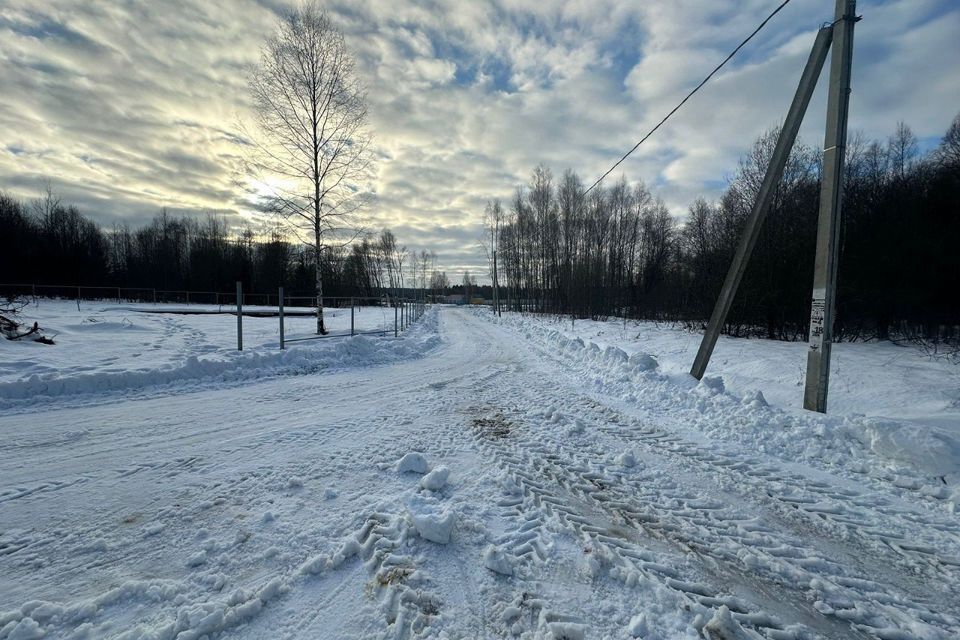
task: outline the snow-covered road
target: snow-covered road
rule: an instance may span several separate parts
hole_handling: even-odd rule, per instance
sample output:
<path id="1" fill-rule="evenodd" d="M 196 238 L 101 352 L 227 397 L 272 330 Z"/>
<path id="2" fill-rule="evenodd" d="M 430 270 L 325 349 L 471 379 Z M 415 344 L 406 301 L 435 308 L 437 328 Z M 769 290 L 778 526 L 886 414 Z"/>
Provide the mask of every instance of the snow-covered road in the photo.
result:
<path id="1" fill-rule="evenodd" d="M 421 357 L 384 365 L 226 385 L 197 391 L 175 388 L 136 399 L 105 396 L 76 406 L 63 399 L 0 419 L 0 639 L 47 638 L 505 638 L 935 638 L 960 638 L 960 518 L 914 488 L 882 475 L 858 475 L 855 469 L 751 450 L 742 440 L 711 441 L 709 423 L 723 419 L 721 412 L 702 411 L 694 429 L 689 406 L 630 402 L 613 389 L 642 385 L 643 372 L 604 378 L 589 361 L 571 359 L 530 335 L 462 309 L 442 309 L 437 327 L 444 343 Z M 419 452 L 434 472 L 424 477 L 419 457 L 408 453 Z M 701 388 L 676 390 L 697 398 Z"/>

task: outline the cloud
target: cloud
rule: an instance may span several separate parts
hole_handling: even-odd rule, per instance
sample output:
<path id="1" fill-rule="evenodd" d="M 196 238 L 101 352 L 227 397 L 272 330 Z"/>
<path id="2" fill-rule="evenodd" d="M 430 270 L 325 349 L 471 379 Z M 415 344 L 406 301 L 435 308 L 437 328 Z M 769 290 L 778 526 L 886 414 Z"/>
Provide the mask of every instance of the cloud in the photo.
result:
<path id="1" fill-rule="evenodd" d="M 538 163 L 547 163 L 558 175 L 569 166 L 590 183 L 654 124 L 772 9 L 770 0 L 728 0 L 628 3 L 611 0 L 494 0 L 486 3 L 451 0 L 328 0 L 331 17 L 343 29 L 368 92 L 378 162 L 364 222 L 371 229 L 389 225 L 409 248 L 435 248 L 447 271 L 486 271 L 478 244 L 483 206 L 493 196 L 507 199 Z M 286 3 L 282 0 L 174 0 L 146 3 L 8 0 L 0 14 L 0 188 L 22 197 L 36 196 L 47 180 L 67 199 L 108 226 L 122 220 L 138 225 L 165 206 L 182 213 L 220 212 L 238 223 L 257 215 L 240 185 L 246 138 L 239 125 L 250 119 L 245 71 Z M 647 181 L 679 215 L 697 194 L 715 197 L 754 138 L 783 118 L 818 25 L 832 17 L 822 3 L 789 4 L 735 60 L 611 177 Z M 864 19 L 857 27 L 850 125 L 872 137 L 886 137 L 899 119 L 908 122 L 922 139 L 940 136 L 960 105 L 960 80 L 951 67 L 960 57 L 960 7 L 947 0 L 860 3 Z M 800 134 L 814 145 L 822 137 L 825 91 L 822 81 Z"/>

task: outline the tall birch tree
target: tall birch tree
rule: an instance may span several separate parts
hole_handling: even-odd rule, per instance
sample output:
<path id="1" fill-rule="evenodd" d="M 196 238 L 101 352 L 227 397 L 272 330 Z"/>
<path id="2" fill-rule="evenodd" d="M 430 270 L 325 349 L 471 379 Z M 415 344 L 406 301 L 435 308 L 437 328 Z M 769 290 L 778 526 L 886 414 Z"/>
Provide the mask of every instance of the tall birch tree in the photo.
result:
<path id="1" fill-rule="evenodd" d="M 365 91 L 355 76 L 355 64 L 347 49 L 343 35 L 317 3 L 310 1 L 291 9 L 279 19 L 276 30 L 262 47 L 259 64 L 252 70 L 249 80 L 256 123 L 260 131 L 250 165 L 259 180 L 271 186 L 263 196 L 268 210 L 283 218 L 304 242 L 312 247 L 316 270 L 317 334 L 324 334 L 322 258 L 331 241 L 351 229 L 350 218 L 363 202 L 360 187 L 370 165 L 367 101 Z"/>

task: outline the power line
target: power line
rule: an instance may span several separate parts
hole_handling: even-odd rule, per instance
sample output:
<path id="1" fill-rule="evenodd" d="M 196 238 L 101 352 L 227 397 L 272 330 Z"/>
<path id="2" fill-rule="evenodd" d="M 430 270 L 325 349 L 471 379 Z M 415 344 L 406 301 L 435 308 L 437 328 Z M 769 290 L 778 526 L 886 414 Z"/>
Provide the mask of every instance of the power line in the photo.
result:
<path id="1" fill-rule="evenodd" d="M 585 196 L 598 185 L 657 130 L 715 75 L 728 62 L 778 13 L 792 0 L 784 0 L 778 7 L 763 20 L 749 36 L 745 39 L 690 92 L 658 123 L 639 141 L 590 186 L 582 195 Z"/>

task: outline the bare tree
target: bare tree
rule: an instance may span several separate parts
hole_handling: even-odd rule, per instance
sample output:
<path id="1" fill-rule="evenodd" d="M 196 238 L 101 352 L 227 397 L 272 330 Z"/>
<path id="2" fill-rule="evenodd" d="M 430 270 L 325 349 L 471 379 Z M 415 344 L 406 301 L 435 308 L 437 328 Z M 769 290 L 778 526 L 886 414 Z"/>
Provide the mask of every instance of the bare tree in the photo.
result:
<path id="1" fill-rule="evenodd" d="M 919 145 L 916 137 L 908 125 L 901 121 L 897 123 L 894 134 L 889 137 L 887 149 L 890 164 L 896 178 L 903 179 L 907 174 L 909 169 L 919 154 Z"/>
<path id="2" fill-rule="evenodd" d="M 260 180 L 270 185 L 265 198 L 268 209 L 288 222 L 306 244 L 312 247 L 315 264 L 317 305 L 317 334 L 326 334 L 323 315 L 323 286 L 321 256 L 330 239 L 349 230 L 347 218 L 362 204 L 358 183 L 365 178 L 370 161 L 366 98 L 364 90 L 354 76 L 354 63 L 346 47 L 343 35 L 314 0 L 291 10 L 280 19 L 277 29 L 262 48 L 260 63 L 251 73 L 250 84 L 256 121 L 262 135 L 256 140 L 254 157 L 249 164 Z"/>
<path id="3" fill-rule="evenodd" d="M 378 242 L 378 250 L 382 257 L 389 285 L 393 292 L 394 299 L 396 300 L 403 296 L 404 281 L 403 266 L 408 254 L 406 246 L 398 246 L 395 235 L 388 229 L 383 229 Z"/>
<path id="4" fill-rule="evenodd" d="M 450 282 L 445 272 L 439 271 L 434 268 L 431 274 L 430 281 L 431 297 L 431 301 L 435 303 L 437 302 L 439 296 L 445 296 L 450 286 Z"/>
<path id="5" fill-rule="evenodd" d="M 937 153 L 937 157 L 940 162 L 946 165 L 956 168 L 960 167 L 960 113 L 954 119 L 943 138 Z"/>
<path id="6" fill-rule="evenodd" d="M 419 273 L 419 284 L 421 297 L 425 297 L 428 284 L 428 273 L 431 260 L 431 253 L 424 249 L 420 251 L 417 257 L 417 263 L 416 268 Z"/>
<path id="7" fill-rule="evenodd" d="M 497 252 L 500 235 L 500 227 L 504 219 L 504 214 L 500 199 L 488 201 L 484 214 L 485 236 L 482 243 L 488 259 L 493 293 L 493 301 L 495 313 L 500 313 Z"/>
<path id="8" fill-rule="evenodd" d="M 462 284 L 464 291 L 465 300 L 466 304 L 470 304 L 472 298 L 473 292 L 473 288 L 475 285 L 475 281 L 468 270 L 464 274 Z"/>

